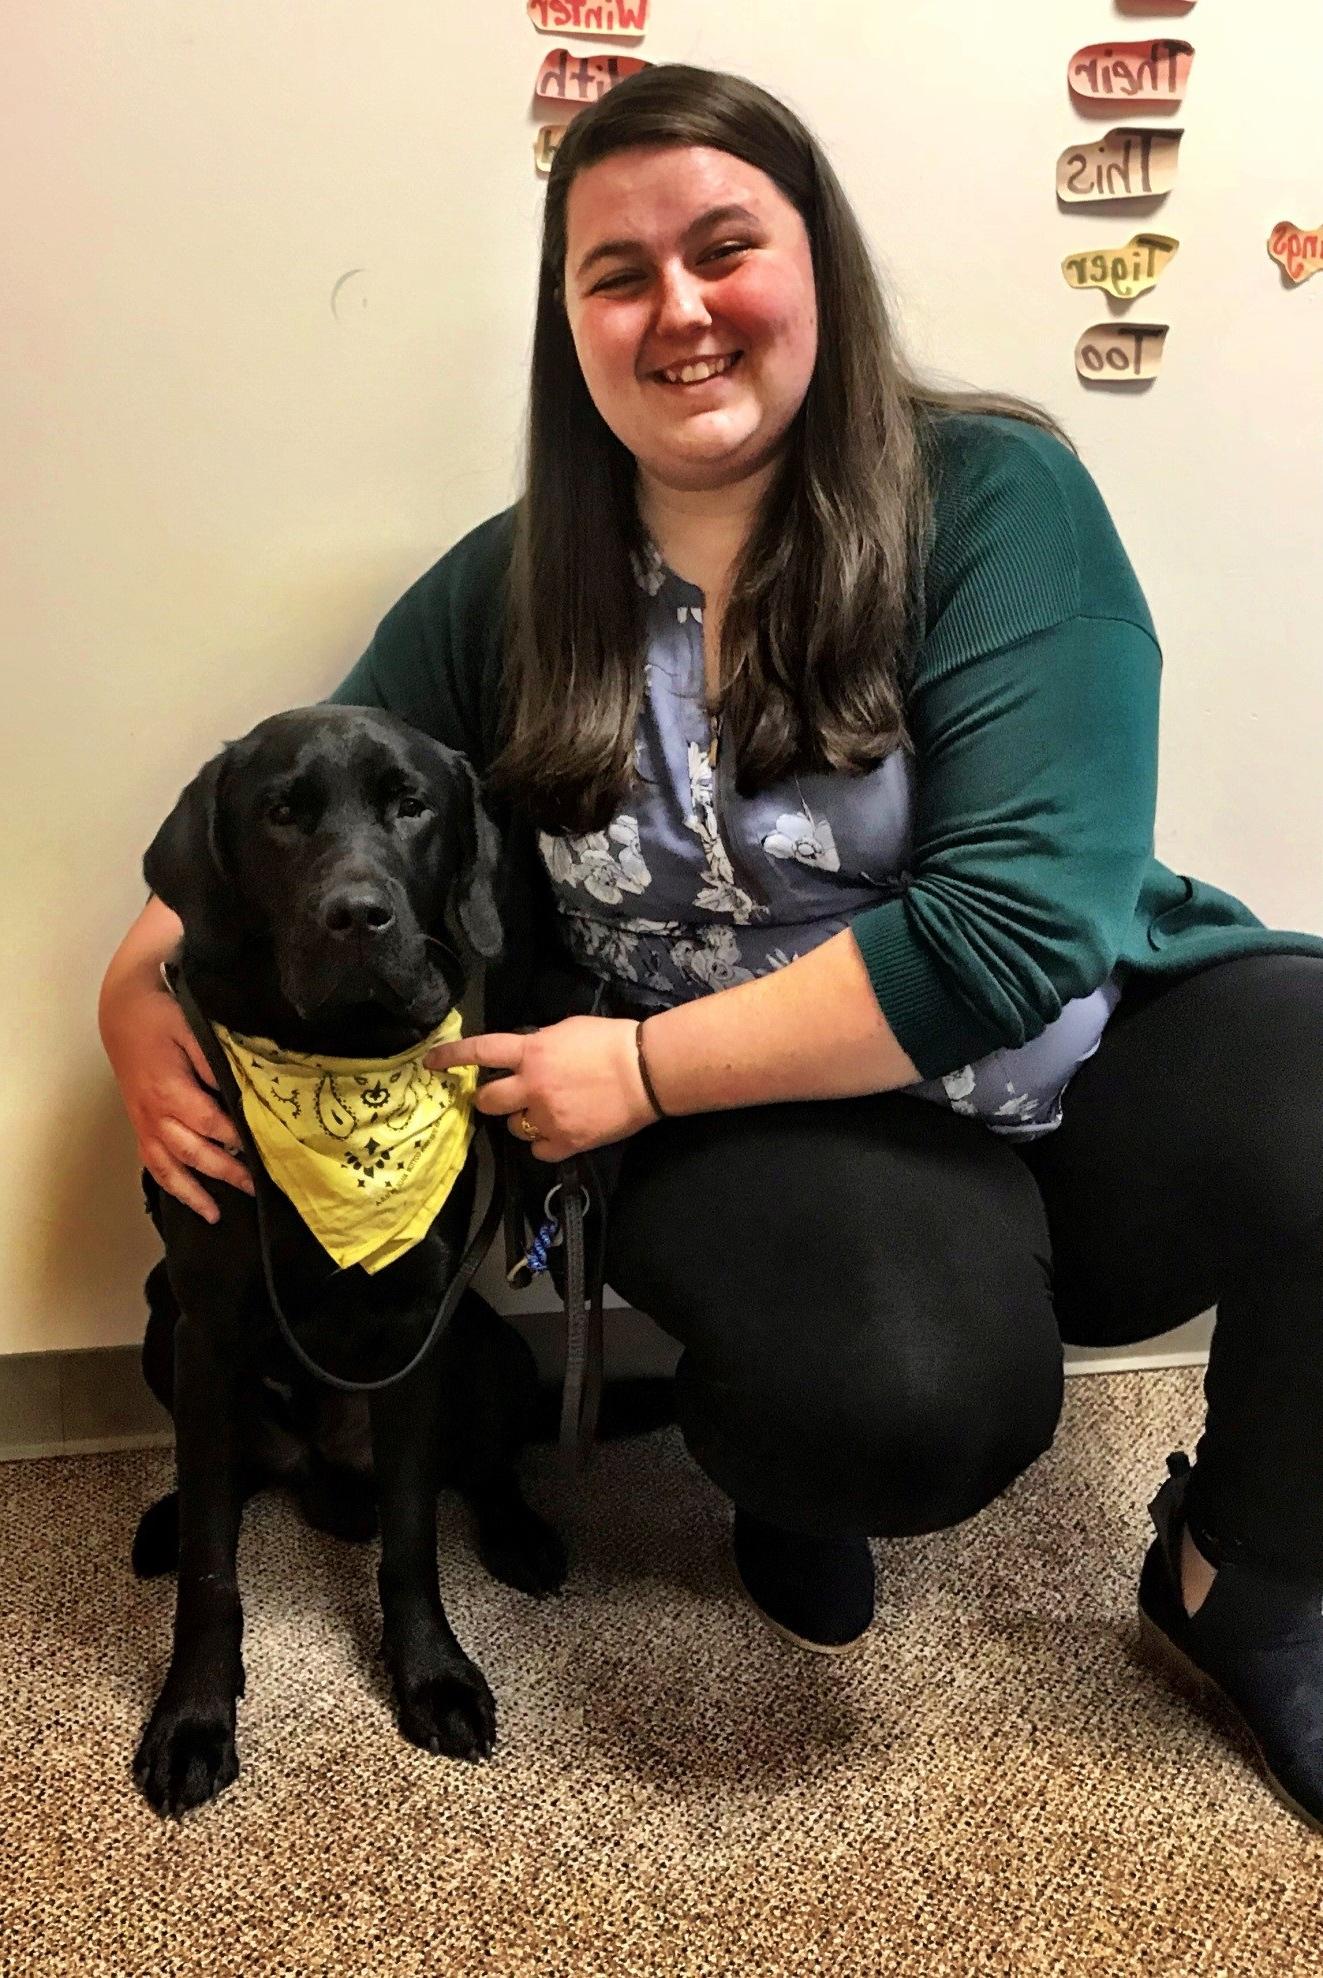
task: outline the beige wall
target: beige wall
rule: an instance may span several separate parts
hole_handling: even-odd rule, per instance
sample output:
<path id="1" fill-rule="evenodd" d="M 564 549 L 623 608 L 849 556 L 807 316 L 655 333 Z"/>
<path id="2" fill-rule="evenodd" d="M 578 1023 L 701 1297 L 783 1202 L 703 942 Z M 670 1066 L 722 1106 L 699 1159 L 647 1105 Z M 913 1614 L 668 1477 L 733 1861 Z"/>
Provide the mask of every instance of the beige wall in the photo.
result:
<path id="1" fill-rule="evenodd" d="M 544 49 L 513 0 L 44 0 L 9 28 L 10 103 L 0 164 L 9 211 L 3 447 L 7 694 L 4 1128 L 7 1182 L 0 1211 L 0 1352 L 128 1341 L 140 1332 L 139 1276 L 152 1251 L 137 1203 L 133 1148 L 94 1034 L 94 994 L 105 959 L 142 898 L 137 861 L 160 816 L 203 755 L 271 709 L 318 695 L 340 675 L 396 593 L 458 534 L 511 499 L 522 413 L 541 184 L 531 171 L 529 89 Z M 1274 220 L 1323 221 L 1316 93 L 1323 39 L 1315 0 L 1279 0 L 1271 21 L 1207 0 L 1177 24 L 1197 48 L 1180 184 L 1156 214 L 1058 212 L 1052 190 L 1056 153 L 1078 134 L 1101 135 L 1069 107 L 1061 77 L 1073 43 L 1146 26 L 1040 0 L 877 6 L 866 0 L 713 7 L 708 0 L 659 0 L 645 55 L 742 70 L 786 97 L 818 129 L 898 291 L 915 353 L 950 374 L 1037 396 L 1069 424 L 1106 492 L 1150 596 L 1167 651 L 1160 850 L 1170 862 L 1244 894 L 1268 920 L 1323 928 L 1317 558 L 1323 539 L 1323 279 L 1284 294 L 1263 243 Z M 1173 323 L 1163 379 L 1137 397 L 1082 391 L 1070 361 L 1078 329 L 1108 314 L 1056 274 L 1064 253 L 1157 224 L 1184 239 L 1150 314 Z"/>

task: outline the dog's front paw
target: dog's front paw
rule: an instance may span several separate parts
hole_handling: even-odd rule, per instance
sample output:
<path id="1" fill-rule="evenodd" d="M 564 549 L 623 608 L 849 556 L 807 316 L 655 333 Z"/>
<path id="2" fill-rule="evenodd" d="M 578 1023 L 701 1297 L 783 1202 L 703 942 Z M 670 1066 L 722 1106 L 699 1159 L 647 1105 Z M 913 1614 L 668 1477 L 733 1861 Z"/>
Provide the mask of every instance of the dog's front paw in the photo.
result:
<path id="1" fill-rule="evenodd" d="M 436 1672 L 406 1685 L 396 1681 L 397 1722 L 406 1739 L 432 1753 L 473 1760 L 489 1757 L 496 1741 L 496 1708 L 494 1698 L 480 1670 L 471 1663 Z"/>
<path id="2" fill-rule="evenodd" d="M 239 1770 L 233 1704 L 214 1703 L 203 1705 L 176 1700 L 167 1681 L 142 1737 L 133 1764 L 134 1779 L 158 1815 L 175 1818 L 215 1797 L 236 1779 Z"/>

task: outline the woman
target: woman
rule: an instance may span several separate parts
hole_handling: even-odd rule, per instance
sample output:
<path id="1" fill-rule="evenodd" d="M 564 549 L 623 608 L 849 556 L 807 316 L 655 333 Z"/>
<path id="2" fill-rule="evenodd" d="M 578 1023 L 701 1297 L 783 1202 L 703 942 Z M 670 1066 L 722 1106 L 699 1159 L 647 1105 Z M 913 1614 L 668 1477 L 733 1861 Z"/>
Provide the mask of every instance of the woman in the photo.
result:
<path id="1" fill-rule="evenodd" d="M 1144 600 L 1096 489 L 1047 415 L 1017 403 L 925 387 L 898 356 L 859 228 L 821 149 L 785 106 L 741 79 L 665 65 L 627 81 L 569 126 L 548 181 L 524 500 L 467 536 L 396 604 L 335 698 L 387 705 L 473 757 L 516 833 L 531 826 L 542 902 L 536 1034 L 495 1031 L 437 1056 L 501 1068 L 480 1099 L 544 1163 L 606 1145 L 619 1155 L 608 1226 L 607 1278 L 683 1343 L 677 1406 L 689 1451 L 734 1501 L 734 1554 L 747 1591 L 773 1624 L 810 1649 L 857 1642 L 874 1613 L 870 1537 L 932 1531 L 972 1517 L 1050 1445 L 1061 1405 L 1061 1343 L 1143 1340 L 1219 1302 L 1205 1437 L 1158 1494 L 1140 1601 L 1156 1640 L 1216 1678 L 1256 1730 L 1277 1788 L 1307 1820 L 1323 1816 L 1323 1333 L 1323 939 L 1268 931 L 1239 903 L 1153 859 L 1159 657 Z M 151 902 L 107 974 L 102 1027 L 148 1167 L 183 1200 L 215 1213 L 200 1177 L 246 1186 L 190 1040 L 154 978 L 178 924 Z"/>

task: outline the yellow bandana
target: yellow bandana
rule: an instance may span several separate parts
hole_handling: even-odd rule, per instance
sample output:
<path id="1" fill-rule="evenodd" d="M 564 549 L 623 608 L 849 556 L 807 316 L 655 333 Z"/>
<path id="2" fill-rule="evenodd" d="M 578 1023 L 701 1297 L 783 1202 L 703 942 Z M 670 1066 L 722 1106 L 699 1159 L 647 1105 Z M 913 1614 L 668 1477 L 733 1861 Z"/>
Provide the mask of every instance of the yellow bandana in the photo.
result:
<path id="1" fill-rule="evenodd" d="M 239 1036 L 214 1026 L 240 1089 L 246 1122 L 268 1172 L 336 1263 L 377 1273 L 422 1239 L 451 1190 L 466 1158 L 472 1136 L 476 1066 L 434 1073 L 420 1062 L 427 1051 L 462 1034 L 461 1014 L 454 1010 L 433 1034 L 407 1051 L 386 1060 L 320 1059 L 284 1050 L 269 1040 Z"/>

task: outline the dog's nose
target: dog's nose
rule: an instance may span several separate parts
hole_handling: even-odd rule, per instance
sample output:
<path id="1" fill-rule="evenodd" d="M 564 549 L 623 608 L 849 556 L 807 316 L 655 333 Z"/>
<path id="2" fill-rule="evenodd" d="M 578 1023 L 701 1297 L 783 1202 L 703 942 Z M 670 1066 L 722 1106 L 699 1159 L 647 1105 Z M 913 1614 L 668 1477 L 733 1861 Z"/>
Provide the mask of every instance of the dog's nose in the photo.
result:
<path id="1" fill-rule="evenodd" d="M 343 887 L 328 895 L 323 902 L 321 916 L 324 925 L 330 933 L 337 935 L 361 934 L 375 937 L 387 930 L 394 923 L 394 912 L 388 900 L 379 890 L 366 883 Z"/>

